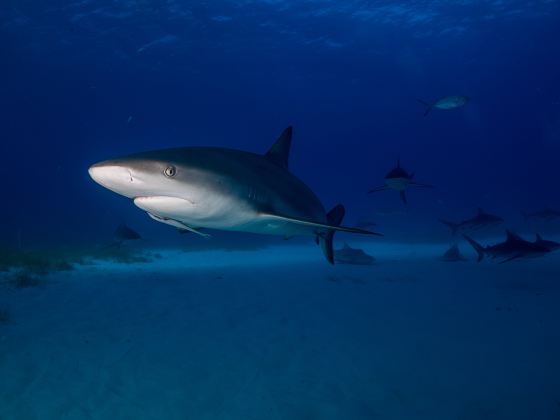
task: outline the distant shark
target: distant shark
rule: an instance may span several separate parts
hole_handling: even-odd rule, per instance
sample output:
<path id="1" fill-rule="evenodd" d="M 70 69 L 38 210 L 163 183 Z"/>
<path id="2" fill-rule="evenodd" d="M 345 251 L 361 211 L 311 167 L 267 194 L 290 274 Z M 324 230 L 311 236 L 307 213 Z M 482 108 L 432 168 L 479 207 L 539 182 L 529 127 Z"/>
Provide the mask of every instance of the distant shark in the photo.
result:
<path id="1" fill-rule="evenodd" d="M 452 262 L 465 261 L 467 260 L 461 253 L 457 244 L 453 244 L 444 254 L 440 259 L 443 261 L 448 262 Z"/>
<path id="2" fill-rule="evenodd" d="M 560 249 L 560 243 L 558 242 L 543 239 L 540 234 L 536 234 L 536 238 L 534 243 L 540 246 L 542 246 L 548 248 L 551 252 Z"/>
<path id="3" fill-rule="evenodd" d="M 560 218 L 560 210 L 550 209 L 552 208 L 547 208 L 542 210 L 531 213 L 522 213 L 524 220 L 527 221 L 533 219 L 538 219 L 546 221 L 549 221 Z"/>
<path id="4" fill-rule="evenodd" d="M 551 252 L 551 248 L 539 241 L 531 242 L 525 240 L 518 235 L 508 230 L 506 233 L 506 239 L 504 242 L 489 246 L 484 247 L 467 235 L 463 235 L 475 250 L 478 256 L 477 261 L 482 261 L 485 256 L 492 258 L 504 258 L 500 263 L 501 264 L 514 260 L 539 257 Z"/>
<path id="5" fill-rule="evenodd" d="M 138 240 L 142 238 L 139 234 L 124 223 L 122 223 L 115 229 L 114 233 L 114 237 L 116 241 L 122 242 L 132 240 Z"/>
<path id="6" fill-rule="evenodd" d="M 350 247 L 347 243 L 344 243 L 343 248 L 334 251 L 334 257 L 336 262 L 341 264 L 364 265 L 372 265 L 375 261 L 374 257 L 366 253 L 361 249 L 354 248 Z"/>
<path id="7" fill-rule="evenodd" d="M 426 106 L 426 110 L 423 116 L 426 116 L 430 113 L 432 109 L 448 110 L 458 108 L 464 106 L 468 101 L 469 103 L 470 98 L 466 96 L 448 96 L 440 99 L 433 103 L 429 103 L 421 100 L 417 100 L 421 103 Z"/>
<path id="8" fill-rule="evenodd" d="M 460 230 L 475 230 L 491 226 L 494 226 L 502 223 L 505 221 L 500 217 L 496 216 L 486 212 L 483 209 L 479 208 L 476 215 L 473 217 L 457 223 L 450 222 L 442 219 L 439 221 L 451 228 L 453 236 Z"/>
<path id="9" fill-rule="evenodd" d="M 381 235 L 362 229 L 340 226 L 346 210 L 340 203 L 327 213 L 315 194 L 300 180 L 288 171 L 288 161 L 292 138 L 292 128 L 288 126 L 266 154 L 262 155 L 231 149 L 208 147 L 189 147 L 140 153 L 121 158 L 96 163 L 89 168 L 89 175 L 99 184 L 116 193 L 132 199 L 135 205 L 144 210 L 155 220 L 206 237 L 210 235 L 199 230 L 203 228 L 282 235 L 289 237 L 296 235 L 314 235 L 329 262 L 334 263 L 332 242 L 335 231 L 342 231 L 352 233 Z"/>
<path id="10" fill-rule="evenodd" d="M 398 159 L 395 167 L 388 172 L 384 179 L 385 181 L 385 185 L 371 189 L 367 193 L 372 193 L 390 189 L 394 189 L 399 191 L 401 199 L 404 204 L 407 204 L 406 191 L 407 188 L 412 186 L 419 187 L 431 188 L 432 186 L 428 184 L 419 183 L 413 180 L 414 174 L 408 172 L 400 166 L 400 159 Z"/>

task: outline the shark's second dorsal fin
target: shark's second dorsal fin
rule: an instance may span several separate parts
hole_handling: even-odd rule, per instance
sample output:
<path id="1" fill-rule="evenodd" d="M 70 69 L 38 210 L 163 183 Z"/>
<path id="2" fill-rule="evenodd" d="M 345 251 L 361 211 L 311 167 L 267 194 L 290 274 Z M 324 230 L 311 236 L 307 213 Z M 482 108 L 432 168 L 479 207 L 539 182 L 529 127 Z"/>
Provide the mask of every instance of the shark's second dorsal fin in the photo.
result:
<path id="1" fill-rule="evenodd" d="M 536 240 L 537 242 L 541 242 L 543 240 L 540 234 L 538 233 L 536 233 Z"/>
<path id="2" fill-rule="evenodd" d="M 292 127 L 288 126 L 282 133 L 276 141 L 265 155 L 266 158 L 271 161 L 285 169 L 288 169 L 288 163 L 290 150 L 291 146 L 292 136 Z"/>
<path id="3" fill-rule="evenodd" d="M 344 241 L 343 248 L 344 249 L 351 249 L 351 247 L 345 242 Z"/>

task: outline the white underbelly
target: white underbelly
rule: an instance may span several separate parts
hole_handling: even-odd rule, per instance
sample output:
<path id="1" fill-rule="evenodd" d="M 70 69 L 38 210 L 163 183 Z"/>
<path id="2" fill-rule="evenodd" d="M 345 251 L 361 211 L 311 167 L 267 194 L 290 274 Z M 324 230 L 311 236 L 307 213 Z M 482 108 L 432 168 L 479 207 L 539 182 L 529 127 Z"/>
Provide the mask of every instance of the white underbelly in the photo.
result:
<path id="1" fill-rule="evenodd" d="M 180 198 L 156 196 L 154 197 L 139 197 L 134 200 L 135 205 L 154 216 L 156 220 L 178 228 L 186 226 L 196 229 L 204 228 L 222 230 L 281 235 L 298 235 L 313 234 L 313 229 L 303 225 L 279 220 L 260 213 L 245 202 L 225 197 L 198 202 L 188 200 Z"/>
<path id="2" fill-rule="evenodd" d="M 214 229 L 233 230 L 238 226 L 249 222 L 256 217 L 256 212 L 251 208 L 246 203 L 226 197 L 213 198 L 209 198 L 199 201 L 193 201 L 175 197 L 154 196 L 152 197 L 139 197 L 134 200 L 135 205 L 148 212 L 161 218 L 171 219 L 179 221 L 190 227 L 197 228 L 205 227 Z"/>

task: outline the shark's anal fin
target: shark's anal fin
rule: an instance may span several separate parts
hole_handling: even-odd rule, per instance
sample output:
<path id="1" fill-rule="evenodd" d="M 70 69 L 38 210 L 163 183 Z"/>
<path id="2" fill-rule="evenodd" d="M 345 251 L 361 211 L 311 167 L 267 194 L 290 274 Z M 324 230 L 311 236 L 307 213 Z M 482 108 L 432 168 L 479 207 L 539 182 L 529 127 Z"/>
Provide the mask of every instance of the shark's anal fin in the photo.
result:
<path id="1" fill-rule="evenodd" d="M 276 141 L 265 155 L 267 159 L 281 167 L 287 170 L 288 168 L 289 155 L 291 146 L 292 136 L 292 127 L 290 126 L 284 130 Z"/>

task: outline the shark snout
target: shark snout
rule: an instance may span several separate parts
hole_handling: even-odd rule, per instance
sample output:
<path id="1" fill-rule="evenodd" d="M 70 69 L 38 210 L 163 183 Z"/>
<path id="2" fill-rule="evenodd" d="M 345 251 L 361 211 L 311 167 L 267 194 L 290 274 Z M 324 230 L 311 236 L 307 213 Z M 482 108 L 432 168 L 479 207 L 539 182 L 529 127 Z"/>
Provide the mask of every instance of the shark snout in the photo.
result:
<path id="1" fill-rule="evenodd" d="M 96 182 L 102 186 L 119 194 L 129 197 L 133 197 L 136 195 L 133 193 L 134 187 L 134 179 L 131 170 L 125 166 L 120 165 L 115 162 L 107 161 L 94 164 L 88 170 L 90 177 Z"/>

